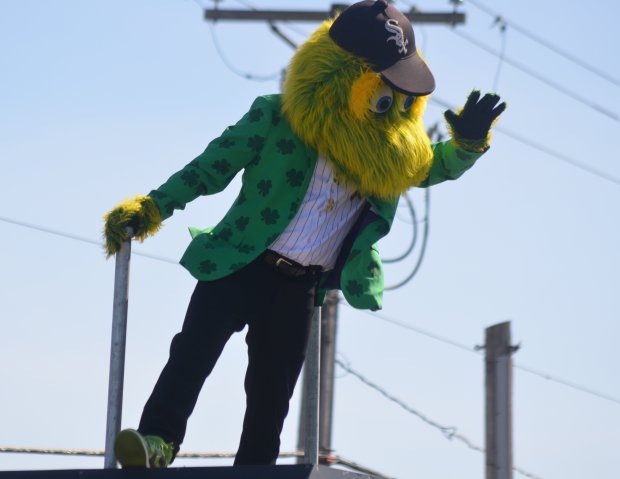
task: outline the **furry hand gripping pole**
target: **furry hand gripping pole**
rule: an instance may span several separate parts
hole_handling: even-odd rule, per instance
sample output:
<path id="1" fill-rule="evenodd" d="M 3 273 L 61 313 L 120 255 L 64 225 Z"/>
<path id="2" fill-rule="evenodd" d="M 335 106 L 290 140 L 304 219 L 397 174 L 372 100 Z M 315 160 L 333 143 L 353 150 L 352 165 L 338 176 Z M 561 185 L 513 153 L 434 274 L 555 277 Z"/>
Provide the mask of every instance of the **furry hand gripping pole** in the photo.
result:
<path id="1" fill-rule="evenodd" d="M 118 252 L 123 242 L 128 239 L 126 228 L 131 226 L 134 231 L 134 237 L 142 242 L 146 237 L 154 235 L 160 229 L 162 221 L 161 215 L 157 206 L 153 200 L 148 196 L 136 196 L 132 198 L 125 200 L 119 204 L 104 216 L 105 225 L 103 234 L 105 242 L 105 250 L 108 258 Z"/>

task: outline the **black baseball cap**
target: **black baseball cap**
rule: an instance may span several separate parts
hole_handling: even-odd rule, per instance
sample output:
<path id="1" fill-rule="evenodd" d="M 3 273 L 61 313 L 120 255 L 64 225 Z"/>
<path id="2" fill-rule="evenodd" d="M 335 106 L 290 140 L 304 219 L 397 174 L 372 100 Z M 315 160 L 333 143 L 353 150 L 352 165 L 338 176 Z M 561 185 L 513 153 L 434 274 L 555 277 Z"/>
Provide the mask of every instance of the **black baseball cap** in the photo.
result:
<path id="1" fill-rule="evenodd" d="M 366 0 L 354 4 L 344 10 L 335 20 L 329 30 L 330 37 L 339 46 L 350 53 L 365 60 L 375 72 L 380 73 L 385 82 L 397 90 L 407 94 L 421 96 L 429 94 L 435 89 L 435 80 L 429 68 L 417 53 L 412 25 L 405 15 L 384 0 Z"/>

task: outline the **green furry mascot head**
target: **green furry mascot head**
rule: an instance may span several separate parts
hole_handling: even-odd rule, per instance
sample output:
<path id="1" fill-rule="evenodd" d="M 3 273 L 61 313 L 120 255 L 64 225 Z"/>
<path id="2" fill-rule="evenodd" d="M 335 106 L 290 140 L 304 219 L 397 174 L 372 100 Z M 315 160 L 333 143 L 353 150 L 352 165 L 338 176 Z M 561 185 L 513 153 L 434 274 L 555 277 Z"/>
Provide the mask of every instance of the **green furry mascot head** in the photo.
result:
<path id="1" fill-rule="evenodd" d="M 426 179 L 432 160 L 432 150 L 422 120 L 427 96 L 434 88 L 434 80 L 426 65 L 416 52 L 412 28 L 405 16 L 384 1 L 361 1 L 345 10 L 337 19 L 324 22 L 298 50 L 291 61 L 283 90 L 283 111 L 296 134 L 330 161 L 338 179 L 356 188 L 362 195 L 383 198 L 393 198 Z"/>

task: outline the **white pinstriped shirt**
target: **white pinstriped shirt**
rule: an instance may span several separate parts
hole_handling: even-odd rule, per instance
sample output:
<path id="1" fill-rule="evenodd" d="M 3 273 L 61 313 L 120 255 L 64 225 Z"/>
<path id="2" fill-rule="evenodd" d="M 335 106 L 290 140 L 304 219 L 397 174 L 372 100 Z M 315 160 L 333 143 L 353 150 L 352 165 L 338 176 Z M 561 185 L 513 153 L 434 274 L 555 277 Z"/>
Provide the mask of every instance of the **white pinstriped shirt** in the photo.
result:
<path id="1" fill-rule="evenodd" d="M 325 158 L 319 156 L 307 191 L 298 212 L 283 232 L 269 248 L 274 251 L 305 266 L 312 265 L 321 265 L 325 271 L 333 268 L 344 239 L 362 211 L 365 201 L 353 188 L 335 182 L 332 169 Z"/>

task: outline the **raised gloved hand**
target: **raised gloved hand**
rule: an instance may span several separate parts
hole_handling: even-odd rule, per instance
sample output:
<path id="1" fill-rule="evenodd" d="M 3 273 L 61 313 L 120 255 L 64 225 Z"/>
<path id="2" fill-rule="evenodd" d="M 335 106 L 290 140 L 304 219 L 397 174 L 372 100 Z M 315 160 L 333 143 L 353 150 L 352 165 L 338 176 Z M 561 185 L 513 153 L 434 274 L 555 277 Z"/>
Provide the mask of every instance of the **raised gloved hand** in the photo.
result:
<path id="1" fill-rule="evenodd" d="M 105 225 L 103 234 L 105 241 L 105 249 L 107 257 L 114 255 L 120 250 L 121 246 L 128 238 L 127 227 L 133 228 L 133 237 L 142 241 L 148 236 L 154 235 L 159 229 L 162 222 L 161 215 L 157 206 L 150 196 L 136 196 L 122 202 L 104 216 Z"/>
<path id="2" fill-rule="evenodd" d="M 493 124 L 501 113 L 506 109 L 506 102 L 499 103 L 500 99 L 499 95 L 490 93 L 485 95 L 480 99 L 481 92 L 477 90 L 473 90 L 470 94 L 463 108 L 458 110 L 456 114 L 453 110 L 448 110 L 443 114 L 451 131 L 452 138 L 462 147 L 476 151 L 483 151 L 487 148 L 490 141 L 490 131 Z"/>

